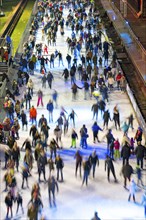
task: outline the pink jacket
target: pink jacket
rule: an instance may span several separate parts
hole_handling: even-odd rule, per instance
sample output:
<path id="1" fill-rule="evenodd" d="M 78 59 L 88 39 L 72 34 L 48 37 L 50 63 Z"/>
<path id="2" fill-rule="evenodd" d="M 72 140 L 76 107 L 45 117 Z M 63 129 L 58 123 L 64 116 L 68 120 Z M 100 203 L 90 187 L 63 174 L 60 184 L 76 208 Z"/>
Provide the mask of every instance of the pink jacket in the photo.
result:
<path id="1" fill-rule="evenodd" d="M 119 141 L 115 140 L 117 141 L 114 141 L 114 148 L 115 150 L 119 150 L 120 149 L 120 145 Z"/>

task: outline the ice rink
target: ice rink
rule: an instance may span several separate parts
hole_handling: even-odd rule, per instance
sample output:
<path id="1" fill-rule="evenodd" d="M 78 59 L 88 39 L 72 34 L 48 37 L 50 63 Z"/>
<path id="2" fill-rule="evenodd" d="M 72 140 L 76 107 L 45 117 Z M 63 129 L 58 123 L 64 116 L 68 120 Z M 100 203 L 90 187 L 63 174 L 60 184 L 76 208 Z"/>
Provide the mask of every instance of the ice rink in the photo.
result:
<path id="1" fill-rule="evenodd" d="M 55 61 L 55 68 L 50 70 L 55 75 L 51 91 L 48 87 L 46 89 L 42 88 L 41 81 L 42 76 L 39 71 L 40 67 L 38 63 L 35 73 L 31 78 L 34 83 L 34 95 L 31 104 L 36 107 L 37 103 L 37 90 L 42 89 L 44 95 L 43 99 L 44 107 L 38 107 L 37 110 L 38 114 L 37 119 L 38 121 L 43 113 L 48 121 L 48 112 L 46 109 L 46 104 L 52 96 L 53 89 L 57 90 L 59 95 L 58 100 L 58 108 L 54 110 L 54 122 L 49 124 L 50 128 L 49 133 L 49 142 L 54 136 L 53 131 L 56 126 L 56 121 L 60 114 L 61 105 L 64 107 L 68 114 L 69 114 L 73 108 L 77 115 L 75 119 L 76 123 L 75 129 L 78 134 L 77 149 L 76 149 L 70 148 L 71 142 L 71 133 L 73 125 L 69 122 L 69 131 L 64 137 L 62 135 L 63 149 L 58 151 L 64 161 L 65 166 L 63 170 L 64 176 L 64 182 L 59 184 L 59 192 L 56 196 L 57 208 L 50 208 L 48 198 L 47 184 L 43 182 L 40 183 L 42 201 L 44 205 L 42 212 L 47 220 L 90 220 L 93 216 L 95 211 L 98 211 L 99 217 L 103 220 L 144 220 L 144 209 L 141 203 L 141 199 L 143 192 L 142 188 L 137 188 L 136 199 L 136 203 L 128 202 L 128 198 L 129 192 L 123 188 L 124 180 L 120 173 L 122 166 L 122 159 L 114 162 L 118 183 L 115 183 L 111 173 L 110 184 L 107 180 L 107 174 L 104 169 L 104 163 L 106 151 L 106 139 L 105 137 L 107 130 L 99 132 L 99 137 L 100 143 L 96 144 L 93 143 L 92 131 L 91 128 L 93 124 L 91 107 L 97 101 L 93 98 L 84 101 L 84 91 L 79 89 L 77 100 L 72 102 L 72 96 L 70 78 L 66 84 L 62 76 L 63 70 L 67 66 L 66 57 L 68 50 L 66 42 L 66 38 L 71 35 L 71 29 L 66 27 L 65 28 L 65 33 L 63 37 L 58 30 L 56 46 L 49 46 L 49 55 L 56 49 L 62 53 L 63 55 L 64 66 L 58 67 L 58 57 Z M 95 149 L 99 157 L 99 165 L 96 169 L 95 179 L 94 180 L 90 174 L 88 186 L 82 186 L 82 180 L 79 176 L 75 178 L 75 162 L 74 155 L 78 148 L 81 152 L 84 158 L 88 157 L 92 152 Z M 21 214 L 21 208 L 16 216 L 16 203 L 13 207 L 13 219 L 27 219 L 27 205 L 31 197 L 31 188 L 34 182 L 38 181 L 36 160 L 33 165 L 32 176 L 28 178 L 29 189 L 21 189 L 22 180 L 21 173 L 21 167 L 23 162 L 24 150 L 21 150 L 20 167 L 18 172 L 14 172 L 17 180 L 17 190 L 21 192 L 23 198 L 24 214 Z M 127 94 L 116 90 L 109 94 L 109 101 L 106 107 L 110 112 L 113 118 L 113 108 L 117 103 L 120 113 L 121 124 L 123 123 L 133 110 L 129 100 Z M 5 219 L 6 213 L 6 208 L 4 200 L 6 195 L 4 191 L 5 186 L 3 179 L 6 170 L 3 169 L 4 165 L 4 162 L 2 150 L 1 155 L 2 159 L 0 173 L 0 190 L 1 194 L 0 199 L 0 218 L 1 220 Z M 89 136 L 87 149 L 81 149 L 79 145 L 80 143 L 80 138 L 79 131 L 84 123 L 88 129 Z M 29 132 L 31 125 L 29 122 L 28 131 L 23 131 L 20 128 L 20 138 L 18 141 L 18 146 L 21 147 L 26 138 L 29 137 Z M 120 142 L 122 140 L 123 132 L 115 129 L 113 121 L 110 121 L 109 126 L 112 130 L 115 138 L 119 138 Z M 134 137 L 138 125 L 136 117 L 134 120 L 134 132 L 130 128 L 127 136 Z M 42 41 L 42 27 L 40 26 L 36 36 L 36 42 L 38 43 Z M 130 163 L 135 170 L 136 164 L 136 160 L 134 156 L 130 158 Z M 98 122 L 99 126 L 103 129 L 103 121 L 99 112 Z M 46 176 L 49 177 L 49 167 L 46 165 Z M 66 8 L 64 12 L 65 19 L 69 11 Z M 77 74 L 77 84 L 82 86 Z M 143 180 L 146 186 L 145 174 L 143 171 Z M 133 177 L 137 183 L 137 180 L 136 174 Z M 47 149 L 47 155 L 50 155 L 49 149 Z M 104 70 L 100 67 L 100 74 Z M 27 109 L 27 115 L 29 120 L 29 113 Z M 5 146 L 1 145 L 0 148 L 3 149 Z M 56 169 L 53 174 L 56 176 Z M 81 53 L 84 53 L 84 47 L 83 49 Z M 45 44 L 47 42 L 46 38 L 44 43 Z"/>

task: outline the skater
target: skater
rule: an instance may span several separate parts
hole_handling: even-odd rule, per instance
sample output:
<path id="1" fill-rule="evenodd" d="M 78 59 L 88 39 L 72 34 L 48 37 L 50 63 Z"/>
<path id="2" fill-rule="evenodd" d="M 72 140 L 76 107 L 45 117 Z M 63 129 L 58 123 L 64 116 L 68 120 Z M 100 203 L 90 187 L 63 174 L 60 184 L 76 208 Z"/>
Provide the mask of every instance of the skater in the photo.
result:
<path id="1" fill-rule="evenodd" d="M 69 125 L 68 119 L 64 118 L 64 136 L 67 134 Z"/>
<path id="2" fill-rule="evenodd" d="M 108 182 L 110 182 L 110 171 L 111 171 L 115 180 L 115 182 L 117 182 L 116 175 L 115 176 L 115 171 L 112 159 L 111 160 L 110 156 L 107 155 L 106 157 L 105 164 L 105 172 L 107 168 L 107 174 Z"/>
<path id="3" fill-rule="evenodd" d="M 115 141 L 115 139 L 112 133 L 112 131 L 113 130 L 109 129 L 107 135 L 106 134 L 107 144 L 107 154 L 109 154 L 111 144 Z"/>
<path id="4" fill-rule="evenodd" d="M 142 201 L 141 204 L 144 205 L 144 215 L 146 220 L 146 191 L 145 191 L 142 197 Z"/>
<path id="5" fill-rule="evenodd" d="M 40 104 L 41 101 L 42 108 L 44 106 L 43 103 L 43 93 L 39 88 L 37 95 L 38 95 L 37 108 Z"/>
<path id="6" fill-rule="evenodd" d="M 59 147 L 57 143 L 53 137 L 52 140 L 50 142 L 49 146 L 51 155 L 50 156 L 51 160 L 53 156 L 54 153 L 54 158 L 56 158 L 56 152 L 58 147 L 59 150 Z"/>
<path id="7" fill-rule="evenodd" d="M 133 178 L 130 182 L 129 190 L 129 194 L 128 201 L 130 201 L 131 197 L 132 195 L 133 197 L 134 204 L 136 202 L 135 199 L 136 185 L 135 181 L 134 180 Z"/>
<path id="8" fill-rule="evenodd" d="M 84 171 L 83 176 L 82 187 L 84 184 L 85 181 L 86 183 L 86 187 L 88 184 L 88 179 L 90 171 L 90 167 L 91 168 L 89 159 L 86 159 L 83 163 L 83 169 Z"/>
<path id="9" fill-rule="evenodd" d="M 80 141 L 80 145 L 83 149 L 84 147 L 87 148 L 87 138 L 89 137 L 88 132 L 88 131 L 85 125 L 83 125 L 83 126 L 80 130 L 81 140 Z"/>
<path id="10" fill-rule="evenodd" d="M 53 204 L 56 208 L 55 194 L 55 192 L 56 188 L 58 193 L 59 189 L 57 181 L 56 181 L 54 176 L 50 176 L 48 180 L 48 189 L 49 199 L 50 207 L 52 207 L 51 193 L 53 197 Z"/>
<path id="11" fill-rule="evenodd" d="M 57 125 L 55 129 L 54 130 L 54 134 L 56 137 L 56 138 L 57 145 L 60 140 L 60 148 L 62 148 L 62 143 L 61 139 L 62 133 L 62 129 L 60 129 L 58 125 Z"/>
<path id="12" fill-rule="evenodd" d="M 132 131 L 134 130 L 133 123 L 134 118 L 132 112 L 128 118 L 128 126 L 131 127 Z"/>
<path id="13" fill-rule="evenodd" d="M 80 178 L 81 176 L 81 170 L 82 162 L 82 158 L 81 154 L 79 150 L 78 149 L 74 157 L 76 160 L 75 173 L 76 178 L 77 176 L 77 172 L 79 167 Z"/>
<path id="14" fill-rule="evenodd" d="M 146 155 L 146 148 L 142 145 L 141 144 L 140 140 L 139 142 L 138 140 L 138 145 L 135 150 L 135 152 L 137 160 L 137 165 L 140 165 L 141 167 L 142 170 L 143 168 L 143 162 L 144 158 Z"/>
<path id="15" fill-rule="evenodd" d="M 75 116 L 77 116 L 77 115 L 73 109 L 72 110 L 70 114 L 69 113 L 68 120 L 69 118 L 71 122 L 72 119 L 73 125 L 75 128 Z"/>
<path id="16" fill-rule="evenodd" d="M 30 110 L 30 119 L 32 123 L 32 126 L 35 121 L 35 125 L 37 125 L 37 121 L 36 116 L 37 118 L 37 112 L 36 107 L 35 109 L 33 105 L 32 108 Z"/>
<path id="17" fill-rule="evenodd" d="M 53 102 L 54 101 L 50 100 L 49 101 L 47 104 L 47 108 L 49 115 L 49 123 L 52 122 L 53 122 L 53 113 L 54 107 Z"/>
<path id="18" fill-rule="evenodd" d="M 78 136 L 75 130 L 73 129 L 72 128 L 71 141 L 71 145 L 70 149 L 71 148 L 73 147 L 74 148 L 76 148 L 76 139 L 78 139 Z"/>
<path id="19" fill-rule="evenodd" d="M 28 166 L 25 162 L 22 168 L 22 184 L 21 188 L 24 189 L 24 179 L 26 181 L 27 187 L 28 188 L 29 188 L 28 183 L 29 169 L 29 167 Z"/>
<path id="20" fill-rule="evenodd" d="M 129 159 L 131 155 L 131 151 L 129 146 L 127 142 L 125 142 L 125 144 L 122 148 L 121 152 L 121 156 L 123 159 L 123 165 L 125 164 L 125 160 L 127 162 L 129 162 Z"/>
<path id="21" fill-rule="evenodd" d="M 29 110 L 31 107 L 31 101 L 32 97 L 29 91 L 29 90 L 24 93 L 24 98 L 26 106 L 26 111 L 29 106 Z"/>
<path id="22" fill-rule="evenodd" d="M 22 197 L 18 191 L 17 193 L 17 197 L 16 195 L 15 201 L 17 201 L 17 206 L 16 215 L 18 213 L 19 207 L 20 206 L 21 206 L 22 212 L 23 215 L 24 213 L 23 205 L 23 201 Z"/>
<path id="23" fill-rule="evenodd" d="M 54 78 L 53 74 L 49 71 L 47 77 L 46 76 L 48 84 L 48 85 L 51 90 L 52 88 L 52 82 L 54 79 Z"/>
<path id="24" fill-rule="evenodd" d="M 145 186 L 143 185 L 142 176 L 142 170 L 138 164 L 136 167 L 137 180 L 137 184 L 139 187 L 141 182 L 141 186 Z"/>
<path id="25" fill-rule="evenodd" d="M 52 99 L 55 104 L 55 108 L 59 107 L 58 106 L 57 102 L 58 96 L 58 94 L 56 90 L 54 90 L 54 92 L 52 94 Z"/>
<path id="26" fill-rule="evenodd" d="M 13 197 L 11 194 L 11 192 L 8 192 L 8 193 L 5 198 L 5 203 L 7 207 L 7 211 L 6 220 L 8 218 L 9 214 L 9 209 L 11 212 L 11 218 L 13 217 L 13 213 L 12 210 L 14 198 Z"/>
<path id="27" fill-rule="evenodd" d="M 138 127 L 138 128 L 135 135 L 134 140 L 138 141 L 137 142 L 138 144 L 139 141 L 143 141 L 142 140 L 143 131 L 141 127 Z"/>
<path id="28" fill-rule="evenodd" d="M 98 213 L 96 212 L 95 211 L 94 216 L 91 220 L 102 220 L 98 217 Z"/>
<path id="29" fill-rule="evenodd" d="M 131 176 L 134 172 L 132 166 L 128 163 L 130 162 L 126 162 L 125 166 L 124 164 L 121 171 L 122 176 L 123 174 L 124 180 L 124 188 L 127 189 L 127 179 L 128 179 L 130 183 L 131 177 Z"/>
<path id="30" fill-rule="evenodd" d="M 94 122 L 93 127 L 92 125 L 93 139 L 93 143 L 96 143 L 96 139 L 98 143 L 100 142 L 98 136 L 98 132 L 100 131 L 104 131 L 98 126 L 97 122 Z"/>
<path id="31" fill-rule="evenodd" d="M 99 161 L 97 153 L 96 155 L 96 150 L 92 151 L 94 152 L 89 156 L 90 165 L 91 163 L 91 168 L 93 168 L 93 178 L 95 178 L 95 175 L 96 163 L 99 167 Z"/>
<path id="32" fill-rule="evenodd" d="M 42 82 L 42 88 L 45 88 L 46 90 L 46 83 L 47 79 L 45 74 L 44 74 L 41 80 Z"/>
<path id="33" fill-rule="evenodd" d="M 120 147 L 120 143 L 118 137 L 114 142 L 114 158 L 115 160 L 120 159 L 120 150 L 119 152 Z"/>
<path id="34" fill-rule="evenodd" d="M 38 174 L 39 176 L 38 181 L 41 182 L 40 175 L 41 177 L 41 173 L 43 173 L 45 183 L 46 181 L 46 171 L 45 167 L 47 163 L 47 157 L 43 149 L 41 150 L 43 151 L 41 151 L 37 161 L 38 170 Z"/>
<path id="35" fill-rule="evenodd" d="M 26 127 L 26 132 L 27 130 L 27 125 L 28 125 L 26 113 L 25 113 L 23 109 L 20 115 L 20 118 L 22 122 L 22 130 L 24 130 L 24 124 Z"/>
<path id="36" fill-rule="evenodd" d="M 110 119 L 111 122 L 111 118 L 110 115 L 109 110 L 107 110 L 104 112 L 103 119 L 104 120 L 103 129 L 104 129 L 106 125 L 106 129 L 108 129 L 108 124 Z"/>
<path id="37" fill-rule="evenodd" d="M 56 167 L 57 171 L 57 181 L 59 181 L 59 172 L 61 175 L 61 182 L 63 182 L 63 172 L 64 164 L 63 160 L 60 156 L 59 153 L 55 160 Z"/>
<path id="38" fill-rule="evenodd" d="M 98 110 L 99 108 L 98 103 L 96 103 L 92 105 L 91 111 L 93 111 L 93 116 L 92 121 L 94 118 L 94 116 L 97 122 L 98 118 Z"/>
<path id="39" fill-rule="evenodd" d="M 120 131 L 120 116 L 119 111 L 117 107 L 117 105 L 116 105 L 113 110 L 113 118 L 115 125 L 116 131 L 117 129 L 117 124 L 118 126 Z"/>

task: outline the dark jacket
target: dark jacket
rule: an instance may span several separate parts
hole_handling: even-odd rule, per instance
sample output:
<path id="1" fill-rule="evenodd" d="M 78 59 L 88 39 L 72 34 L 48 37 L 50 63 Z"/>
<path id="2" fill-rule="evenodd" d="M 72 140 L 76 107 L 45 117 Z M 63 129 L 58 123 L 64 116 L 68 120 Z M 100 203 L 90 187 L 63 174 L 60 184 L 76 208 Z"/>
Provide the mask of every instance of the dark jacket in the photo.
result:
<path id="1" fill-rule="evenodd" d="M 55 161 L 56 167 L 57 169 L 61 169 L 65 166 L 64 165 L 62 158 L 58 157 L 57 157 Z"/>
<path id="2" fill-rule="evenodd" d="M 123 166 L 122 169 L 122 173 L 124 177 L 130 178 L 131 174 L 132 176 L 133 170 L 133 169 L 131 165 L 127 164 Z"/>
<path id="3" fill-rule="evenodd" d="M 130 155 L 131 155 L 131 151 L 129 146 L 126 144 L 125 144 L 122 149 L 121 152 L 121 157 L 128 159 L 129 159 Z"/>
<path id="4" fill-rule="evenodd" d="M 53 107 L 53 102 L 49 102 L 47 105 L 47 109 L 49 112 L 53 112 L 54 106 Z"/>
<path id="5" fill-rule="evenodd" d="M 98 108 L 99 108 L 98 104 L 93 104 L 91 110 L 92 111 L 96 113 L 98 113 Z"/>
<path id="6" fill-rule="evenodd" d="M 57 190 L 58 191 L 59 190 L 57 181 L 55 179 L 52 175 L 50 178 L 49 176 L 48 185 L 48 191 L 56 192 L 55 191 L 55 187 Z"/>
<path id="7" fill-rule="evenodd" d="M 5 197 L 5 202 L 6 206 L 11 207 L 12 207 L 13 203 L 13 198 L 10 194 L 10 198 L 8 195 Z"/>
<path id="8" fill-rule="evenodd" d="M 113 170 L 114 170 L 114 167 L 112 159 L 109 157 L 107 159 L 106 157 L 105 164 L 105 170 L 106 172 L 106 168 Z"/>
<path id="9" fill-rule="evenodd" d="M 111 121 L 110 114 L 108 111 L 105 111 L 103 117 L 104 121 L 107 122 L 108 122 L 110 118 Z"/>
<path id="10" fill-rule="evenodd" d="M 97 154 L 93 155 L 92 153 L 89 157 L 89 160 L 91 164 L 98 164 L 99 167 L 99 159 Z"/>
<path id="11" fill-rule="evenodd" d="M 136 157 L 139 159 L 143 159 L 146 154 L 146 148 L 142 145 L 138 145 L 135 150 Z"/>

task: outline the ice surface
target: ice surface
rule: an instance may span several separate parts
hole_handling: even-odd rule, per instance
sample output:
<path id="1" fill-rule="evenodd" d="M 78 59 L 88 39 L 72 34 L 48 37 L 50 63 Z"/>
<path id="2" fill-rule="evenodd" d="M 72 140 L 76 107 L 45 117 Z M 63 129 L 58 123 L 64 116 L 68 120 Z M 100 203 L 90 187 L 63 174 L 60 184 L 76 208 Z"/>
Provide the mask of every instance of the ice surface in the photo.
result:
<path id="1" fill-rule="evenodd" d="M 72 124 L 70 124 L 68 133 L 64 136 L 62 136 L 63 146 L 63 150 L 58 151 L 63 158 L 65 163 L 64 172 L 64 182 L 59 184 L 59 192 L 56 196 L 57 208 L 49 208 L 47 185 L 43 181 L 40 185 L 41 189 L 41 197 L 44 205 L 43 214 L 47 220 L 88 220 L 92 218 L 94 214 L 94 211 L 97 211 L 101 219 L 114 220 L 140 220 L 144 219 L 144 209 L 140 204 L 143 191 L 140 188 L 136 194 L 136 203 L 128 202 L 128 192 L 123 187 L 123 179 L 120 175 L 122 161 L 120 160 L 114 163 L 117 177 L 119 183 L 114 183 L 114 180 L 111 174 L 111 182 L 108 183 L 105 170 L 104 172 L 104 160 L 106 152 L 106 141 L 105 136 L 107 131 L 99 132 L 99 138 L 102 143 L 93 144 L 92 133 L 91 127 L 94 121 L 92 118 L 91 106 L 96 102 L 94 98 L 88 100 L 84 100 L 84 94 L 83 90 L 79 91 L 78 97 L 76 101 L 72 101 L 71 87 L 70 80 L 65 84 L 62 74 L 64 68 L 67 64 L 65 58 L 68 52 L 67 50 L 66 39 L 71 33 L 70 28 L 65 28 L 65 35 L 61 36 L 59 30 L 57 34 L 57 42 L 55 47 L 49 45 L 49 55 L 57 49 L 63 53 L 64 66 L 58 67 L 58 60 L 55 61 L 55 68 L 51 70 L 54 76 L 53 87 L 51 91 L 50 88 L 42 89 L 44 94 L 44 107 L 37 107 L 38 114 L 37 119 L 38 121 L 43 113 L 48 120 L 48 113 L 46 109 L 46 105 L 51 96 L 53 90 L 55 89 L 59 92 L 58 107 L 59 108 L 54 110 L 54 123 L 50 123 L 49 141 L 54 136 L 53 131 L 56 125 L 56 121 L 60 113 L 60 107 L 63 106 L 69 114 L 73 108 L 77 115 L 75 128 L 78 134 L 83 124 L 87 126 L 89 135 L 88 142 L 88 146 L 87 150 L 79 149 L 84 157 L 88 156 L 95 148 L 100 160 L 100 165 L 96 169 L 95 179 L 94 180 L 90 174 L 88 186 L 81 186 L 82 181 L 78 175 L 77 179 L 74 174 L 75 172 L 75 164 L 74 155 L 76 151 L 75 149 L 70 149 Z M 109 96 L 109 102 L 107 104 L 112 116 L 113 107 L 117 104 L 120 111 L 121 124 L 128 117 L 133 110 L 128 98 L 126 94 L 119 91 L 114 91 Z M 23 199 L 23 204 L 25 211 L 23 216 L 21 213 L 20 209 L 18 215 L 15 215 L 16 209 L 16 203 L 13 207 L 14 219 L 27 219 L 27 204 L 31 197 L 30 196 L 31 188 L 34 182 L 38 181 L 36 161 L 33 165 L 32 175 L 29 179 L 29 189 L 21 190 L 21 173 L 14 172 L 17 179 L 17 188 L 22 193 Z M 0 190 L 1 194 L 0 199 L 0 220 L 4 219 L 6 215 L 6 207 L 4 201 L 5 195 L 3 177 L 6 170 L 0 169 Z M 37 93 L 38 89 L 41 89 L 41 75 L 38 70 L 40 68 L 38 64 L 34 76 L 30 76 L 35 84 L 34 89 L 34 95 L 31 103 L 36 107 L 37 101 Z M 113 129 L 114 138 L 122 139 L 122 131 L 116 131 L 112 122 L 110 122 L 109 127 Z M 19 147 L 28 136 L 28 131 L 24 131 L 20 130 L 20 138 L 18 142 Z M 41 42 L 41 27 L 40 27 L 36 36 L 37 42 Z M 135 169 L 136 165 L 136 161 L 134 157 L 130 159 L 130 163 Z M 24 151 L 21 151 L 20 168 L 20 172 L 24 155 Z M 103 126 L 102 118 L 99 112 L 99 117 L 98 122 L 101 127 Z M 134 137 L 136 130 L 133 131 L 129 130 L 129 137 Z M 137 128 L 138 124 L 135 118 L 134 123 L 135 130 Z M 49 176 L 49 168 L 47 165 L 46 169 L 47 177 Z M 79 148 L 80 138 L 80 134 L 77 143 L 77 148 Z M 67 14 L 67 8 L 64 11 L 65 18 Z M 81 84 L 77 75 L 77 84 Z M 1 168 L 3 168 L 4 164 L 2 159 Z M 49 148 L 46 153 L 49 157 Z M 136 180 L 136 175 L 134 175 L 134 179 Z M 145 174 L 142 179 L 145 180 Z M 99 72 L 103 72 L 101 68 Z M 27 110 L 27 114 L 29 118 L 29 114 Z M 53 174 L 56 175 L 56 170 Z M 2 144 L 0 148 L 4 147 Z M 31 124 L 29 124 L 30 129 Z"/>

